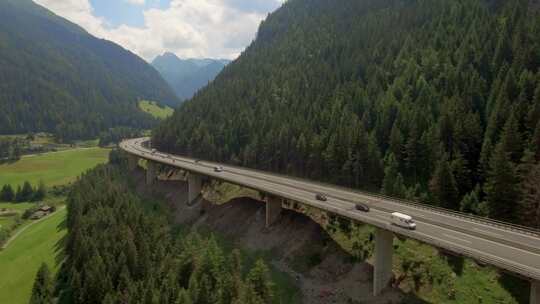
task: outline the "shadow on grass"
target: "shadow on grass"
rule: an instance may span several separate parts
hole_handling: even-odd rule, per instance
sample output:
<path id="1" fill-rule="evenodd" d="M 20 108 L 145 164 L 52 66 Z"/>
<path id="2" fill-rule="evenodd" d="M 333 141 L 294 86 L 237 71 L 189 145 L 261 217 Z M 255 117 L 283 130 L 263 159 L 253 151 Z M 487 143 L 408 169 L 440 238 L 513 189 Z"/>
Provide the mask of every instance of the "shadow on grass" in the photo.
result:
<path id="1" fill-rule="evenodd" d="M 510 293 L 515 300 L 519 303 L 529 303 L 530 291 L 530 283 L 526 280 L 507 273 L 502 273 L 498 280 L 502 287 Z"/>
<path id="2" fill-rule="evenodd" d="M 55 261 L 57 265 L 59 265 L 64 261 L 65 257 L 65 248 L 67 240 L 67 233 L 63 236 L 57 241 L 54 247 L 55 249 Z M 64 218 L 62 222 L 60 222 L 57 226 L 57 231 L 67 230 L 67 218 Z"/>
<path id="3" fill-rule="evenodd" d="M 463 274 L 465 259 L 464 257 L 449 254 L 445 254 L 446 260 L 448 264 L 456 275 L 460 276 Z"/>
<path id="4" fill-rule="evenodd" d="M 429 302 L 420 298 L 416 295 L 412 293 L 404 293 L 400 303 L 405 304 L 432 304 L 432 302 Z"/>

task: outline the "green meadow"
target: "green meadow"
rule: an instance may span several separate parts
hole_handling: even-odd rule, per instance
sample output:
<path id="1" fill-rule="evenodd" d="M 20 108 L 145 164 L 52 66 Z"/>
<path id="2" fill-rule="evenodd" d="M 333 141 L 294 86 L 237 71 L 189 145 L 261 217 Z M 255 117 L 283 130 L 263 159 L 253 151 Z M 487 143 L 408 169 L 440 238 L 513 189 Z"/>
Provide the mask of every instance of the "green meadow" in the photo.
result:
<path id="1" fill-rule="evenodd" d="M 17 162 L 0 164 L 0 185 L 9 184 L 15 187 L 24 183 L 24 181 L 28 181 L 34 186 L 38 184 L 40 180 L 43 180 L 47 186 L 63 185 L 72 182 L 79 175 L 87 170 L 107 161 L 109 150 L 96 147 L 91 148 L 82 148 L 49 153 L 25 156 Z"/>
<path id="2" fill-rule="evenodd" d="M 38 222 L 23 219 L 20 225 L 10 234 L 15 237 L 0 253 L 0 303 L 9 303 L 18 304 L 28 303 L 35 276 L 41 263 L 46 262 L 55 274 L 61 262 L 62 246 L 61 241 L 67 232 L 64 226 L 66 215 L 66 209 L 62 207 L 64 203 L 64 197 L 49 194 L 45 200 L 46 204 L 58 206 L 59 210 L 50 216 Z M 64 185 L 73 181 L 83 172 L 107 161 L 109 150 L 96 147 L 80 148 L 34 155 L 28 155 L 15 162 L 0 164 L 0 185 L 9 184 L 15 187 L 28 180 L 35 187 L 42 179 L 48 188 L 59 185 Z M 16 218 L 19 218 L 26 209 L 33 207 L 36 203 L 7 203 L 1 202 L 0 207 L 16 212 L 18 216 L 0 216 L 0 224 L 6 229 L 15 224 Z"/>
<path id="3" fill-rule="evenodd" d="M 143 111 L 148 113 L 154 117 L 160 119 L 164 119 L 170 116 L 174 113 L 174 109 L 170 107 L 166 106 L 162 107 L 155 102 L 148 101 L 144 100 L 143 100 L 139 102 L 139 108 Z"/>
<path id="4" fill-rule="evenodd" d="M 66 233 L 64 222 L 67 210 L 63 208 L 40 222 L 36 223 L 29 227 L 20 235 L 5 249 L 0 252 L 0 303 L 6 303 L 19 304 L 28 303 L 34 281 L 35 275 L 42 262 L 46 262 L 54 274 L 57 271 L 62 259 L 62 240 Z"/>

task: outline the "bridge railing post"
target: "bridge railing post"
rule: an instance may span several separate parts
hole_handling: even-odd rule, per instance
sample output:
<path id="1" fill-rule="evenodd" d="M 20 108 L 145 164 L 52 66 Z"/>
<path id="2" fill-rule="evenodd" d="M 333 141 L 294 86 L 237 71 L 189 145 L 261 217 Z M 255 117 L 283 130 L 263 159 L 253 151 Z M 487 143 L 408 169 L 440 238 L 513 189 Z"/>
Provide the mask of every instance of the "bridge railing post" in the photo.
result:
<path id="1" fill-rule="evenodd" d="M 376 296 L 380 294 L 389 284 L 393 276 L 392 270 L 393 242 L 394 237 L 392 232 L 380 228 L 376 228 L 375 237 L 375 255 L 374 270 L 373 293 Z"/>
<path id="2" fill-rule="evenodd" d="M 540 304 L 540 281 L 534 280 L 531 281 L 530 294 L 530 304 Z"/>

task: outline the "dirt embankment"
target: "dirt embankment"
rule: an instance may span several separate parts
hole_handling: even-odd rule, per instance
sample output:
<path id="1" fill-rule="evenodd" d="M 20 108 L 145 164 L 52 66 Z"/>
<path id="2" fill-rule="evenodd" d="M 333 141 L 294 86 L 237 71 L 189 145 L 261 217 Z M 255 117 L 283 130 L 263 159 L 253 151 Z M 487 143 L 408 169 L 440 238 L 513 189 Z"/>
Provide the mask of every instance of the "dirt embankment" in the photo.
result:
<path id="1" fill-rule="evenodd" d="M 186 206 L 187 196 L 187 185 L 180 181 L 170 182 L 158 181 L 150 188 L 145 186 L 143 176 L 139 175 L 137 188 L 143 194 L 157 194 L 165 198 L 175 212 L 175 218 L 179 223 L 191 225 L 194 229 L 201 228 L 209 229 L 229 239 L 242 248 L 271 252 L 273 266 L 283 272 L 287 273 L 293 278 L 303 295 L 303 303 L 325 304 L 330 303 L 400 303 L 402 296 L 399 290 L 389 290 L 379 297 L 372 297 L 372 266 L 366 263 L 353 263 L 351 256 L 340 248 L 319 225 L 305 215 L 284 209 L 278 222 L 269 228 L 265 228 L 265 203 L 248 198 L 237 198 L 221 205 L 214 205 L 205 201 L 190 207 Z M 204 212 L 201 212 L 202 204 L 205 204 Z"/>

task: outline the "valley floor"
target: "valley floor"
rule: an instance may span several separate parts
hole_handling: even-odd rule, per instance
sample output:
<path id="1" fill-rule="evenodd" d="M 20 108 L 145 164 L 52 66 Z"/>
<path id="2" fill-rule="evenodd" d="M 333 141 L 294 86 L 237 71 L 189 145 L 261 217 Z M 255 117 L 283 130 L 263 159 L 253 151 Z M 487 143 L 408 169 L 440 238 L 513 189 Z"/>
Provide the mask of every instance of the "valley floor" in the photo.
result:
<path id="1" fill-rule="evenodd" d="M 0 303 L 23 304 L 28 303 L 37 270 L 42 263 L 46 263 L 56 273 L 60 264 L 63 259 L 62 252 L 63 245 L 62 241 L 66 233 L 65 225 L 66 213 L 66 208 L 61 208 L 49 217 L 40 222 L 30 226 L 23 232 L 4 250 L 0 251 Z"/>

